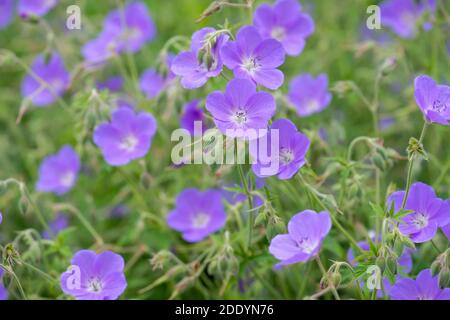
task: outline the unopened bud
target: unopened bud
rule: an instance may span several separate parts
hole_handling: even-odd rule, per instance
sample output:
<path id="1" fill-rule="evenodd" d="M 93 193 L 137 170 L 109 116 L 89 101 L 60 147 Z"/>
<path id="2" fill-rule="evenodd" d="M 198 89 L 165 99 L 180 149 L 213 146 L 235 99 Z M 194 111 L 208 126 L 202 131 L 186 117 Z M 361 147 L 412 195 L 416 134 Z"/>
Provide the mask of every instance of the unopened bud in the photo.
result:
<path id="1" fill-rule="evenodd" d="M 439 274 L 439 284 L 440 288 L 445 288 L 449 286 L 450 284 L 450 272 L 449 268 L 444 268 L 446 269 L 442 269 Z"/>

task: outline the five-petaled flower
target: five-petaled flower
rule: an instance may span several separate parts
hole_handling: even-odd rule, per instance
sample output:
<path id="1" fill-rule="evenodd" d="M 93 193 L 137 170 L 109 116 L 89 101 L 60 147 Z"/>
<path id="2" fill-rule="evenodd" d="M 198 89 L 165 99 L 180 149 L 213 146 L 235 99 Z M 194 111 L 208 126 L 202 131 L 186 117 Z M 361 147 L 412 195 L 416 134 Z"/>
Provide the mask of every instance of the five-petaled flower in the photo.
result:
<path id="1" fill-rule="evenodd" d="M 439 286 L 438 276 L 433 277 L 431 273 L 430 269 L 423 269 L 418 275 L 415 280 L 408 278 L 400 278 L 392 287 L 389 292 L 391 299 L 396 300 L 450 300 L 450 288 L 441 289 Z"/>
<path id="2" fill-rule="evenodd" d="M 168 225 L 173 229 L 182 233 L 183 239 L 189 242 L 197 242 L 202 240 L 211 234 L 219 230 L 225 225 L 226 215 L 224 208 L 222 196 L 219 190 L 208 190 L 203 192 L 193 188 L 189 188 L 181 192 L 176 199 L 176 206 L 174 210 L 170 212 L 167 218 Z"/>
<path id="3" fill-rule="evenodd" d="M 331 219 L 329 213 L 325 211 L 318 213 L 308 209 L 293 216 L 288 224 L 288 233 L 275 236 L 272 240 L 269 247 L 269 252 L 276 258 L 281 261 L 275 267 L 276 269 L 286 265 L 302 262 L 306 262 L 318 254 L 323 240 L 329 232 L 331 228 Z"/>
<path id="4" fill-rule="evenodd" d="M 437 84 L 430 76 L 422 75 L 415 78 L 415 98 L 418 105 L 425 117 L 427 121 L 437 123 L 444 125 L 449 125 L 450 117 L 450 86 Z"/>
<path id="5" fill-rule="evenodd" d="M 236 78 L 240 78 L 249 79 L 260 85 L 273 90 L 277 89 L 283 84 L 284 78 L 284 74 L 276 68 L 283 64 L 285 59 L 285 52 L 281 43 L 273 39 L 263 39 L 256 28 L 252 26 L 244 26 L 238 32 L 236 36 L 236 41 L 230 41 L 222 48 L 222 56 L 224 64 L 233 71 Z"/>

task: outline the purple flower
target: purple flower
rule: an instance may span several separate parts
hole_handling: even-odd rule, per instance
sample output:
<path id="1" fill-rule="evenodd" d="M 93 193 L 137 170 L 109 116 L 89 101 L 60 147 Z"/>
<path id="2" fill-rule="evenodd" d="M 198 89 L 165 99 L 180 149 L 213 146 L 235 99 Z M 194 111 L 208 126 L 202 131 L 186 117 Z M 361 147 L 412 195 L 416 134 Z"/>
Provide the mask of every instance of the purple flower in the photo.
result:
<path id="1" fill-rule="evenodd" d="M 405 249 L 402 255 L 399 257 L 398 262 L 402 272 L 407 273 L 409 273 L 412 269 L 413 263 L 412 259 L 411 250 L 407 249 Z M 359 264 L 355 261 L 355 257 L 354 252 L 352 248 L 350 248 L 347 253 L 347 260 L 354 266 L 355 266 Z M 365 251 L 369 251 L 370 250 L 369 243 L 365 241 L 361 241 L 357 243 L 359 244 L 358 245 L 361 249 Z"/>
<path id="2" fill-rule="evenodd" d="M 209 235 L 219 230 L 225 225 L 226 215 L 223 204 L 221 193 L 215 190 L 208 190 L 203 192 L 193 188 L 183 190 L 177 197 L 175 209 L 168 214 L 167 221 L 168 225 L 173 229 L 182 233 L 183 239 L 189 242 L 197 242 L 202 240 Z"/>
<path id="3" fill-rule="evenodd" d="M 161 92 L 167 88 L 167 87 L 172 81 L 176 76 L 170 69 L 174 59 L 173 55 L 168 55 L 167 59 L 167 67 L 168 71 L 166 75 L 163 74 L 152 68 L 145 70 L 140 79 L 140 87 L 141 91 L 145 94 L 147 98 L 151 99 L 158 96 Z"/>
<path id="4" fill-rule="evenodd" d="M 38 16 L 43 16 L 47 14 L 58 2 L 58 0 L 19 0 L 18 3 L 18 12 L 21 17 L 27 17 L 31 15 Z"/>
<path id="5" fill-rule="evenodd" d="M 3 219 L 2 213 L 0 211 L 0 225 L 2 223 Z"/>
<path id="6" fill-rule="evenodd" d="M 444 125 L 449 125 L 450 117 L 450 86 L 437 84 L 430 76 L 422 75 L 415 78 L 415 96 L 416 102 L 427 120 L 427 121 L 437 123 Z"/>
<path id="7" fill-rule="evenodd" d="M 431 13 L 433 16 L 436 9 L 436 4 L 434 0 L 423 0 L 419 3 L 417 3 L 413 0 L 386 0 L 380 5 L 381 13 L 381 23 L 385 26 L 390 28 L 399 36 L 403 38 L 412 38 L 416 36 L 418 29 L 418 23 L 422 16 L 427 13 Z M 432 25 L 430 21 L 426 21 L 422 27 L 426 31 L 430 30 Z"/>
<path id="8" fill-rule="evenodd" d="M 450 300 L 450 288 L 442 289 L 439 286 L 439 281 L 437 276 L 433 277 L 432 276 L 430 269 L 425 269 L 420 272 L 415 280 L 408 278 L 400 279 L 394 284 L 390 290 L 390 297 L 394 300 Z"/>
<path id="9" fill-rule="evenodd" d="M 279 0 L 272 6 L 264 3 L 257 8 L 254 14 L 253 24 L 264 39 L 271 38 L 280 41 L 284 48 L 287 55 L 294 56 L 298 55 L 302 52 L 305 45 L 305 39 L 313 33 L 315 28 L 313 19 L 307 14 L 301 12 L 301 7 L 297 0 Z"/>
<path id="10" fill-rule="evenodd" d="M 93 138 L 96 145 L 101 149 L 106 162 L 113 166 L 119 166 L 128 164 L 131 161 L 146 155 L 150 148 L 153 137 L 156 132 L 157 124 L 155 119 L 151 114 L 144 112 L 136 113 L 129 108 L 122 107 L 113 112 L 111 122 L 98 125 L 95 129 Z"/>
<path id="11" fill-rule="evenodd" d="M 250 152 L 252 156 L 257 161 L 252 166 L 252 170 L 257 176 L 262 177 L 277 175 L 279 179 L 284 180 L 292 178 L 305 163 L 305 157 L 310 145 L 310 142 L 307 136 L 297 130 L 296 126 L 289 119 L 279 119 L 274 121 L 267 135 L 258 139 L 257 144 L 257 148 L 250 148 Z M 271 150 L 272 130 L 278 130 L 278 156 Z M 262 145 L 266 145 L 268 150 L 266 154 L 268 158 L 267 160 L 262 157 L 260 149 Z M 276 166 L 277 170 L 271 170 Z"/>
<path id="12" fill-rule="evenodd" d="M 12 19 L 14 15 L 14 0 L 0 0 L 0 30 L 8 26 L 12 20 Z"/>
<path id="13" fill-rule="evenodd" d="M 308 209 L 293 216 L 288 224 L 288 233 L 275 236 L 271 241 L 269 248 L 269 252 L 276 258 L 281 261 L 274 267 L 277 269 L 283 266 L 300 262 L 306 262 L 318 254 L 323 240 L 329 232 L 331 228 L 331 221 L 329 213 L 325 211 L 318 213 Z"/>
<path id="14" fill-rule="evenodd" d="M 113 218 L 121 218 L 126 216 L 129 212 L 129 207 L 125 204 L 119 204 L 115 206 L 110 210 L 109 215 Z"/>
<path id="15" fill-rule="evenodd" d="M 450 207 L 437 197 L 432 187 L 420 182 L 412 184 L 404 209 L 414 211 L 402 218 L 402 222 L 398 225 L 401 233 L 410 237 L 413 242 L 420 243 L 431 240 L 437 232 L 438 227 L 443 227 L 450 222 Z M 395 211 L 399 211 L 406 193 L 403 190 L 392 194 L 388 200 L 388 208 L 393 201 Z"/>
<path id="16" fill-rule="evenodd" d="M 4 272 L 3 268 L 1 266 L 0 268 L 0 301 L 3 300 L 7 300 L 8 298 L 8 292 L 4 286 L 3 283 L 2 279 Z"/>
<path id="17" fill-rule="evenodd" d="M 118 92 L 122 90 L 124 83 L 124 79 L 120 76 L 114 76 L 109 78 L 102 82 L 98 82 L 96 86 L 98 90 L 108 90 L 113 93 Z"/>
<path id="18" fill-rule="evenodd" d="M 88 64 L 94 66 L 99 64 L 110 58 L 113 54 L 117 54 L 123 52 L 129 52 L 134 53 L 140 50 L 143 45 L 154 38 L 156 34 L 156 28 L 145 4 L 141 2 L 134 2 L 125 6 L 123 10 L 117 9 L 108 14 L 103 24 L 103 30 L 98 37 L 90 41 L 83 47 L 82 52 L 84 57 Z"/>
<path id="19" fill-rule="evenodd" d="M 48 231 L 43 231 L 43 238 L 46 239 L 50 239 L 58 234 L 65 229 L 67 229 L 69 225 L 69 220 L 67 216 L 61 213 L 58 213 L 54 220 L 49 223 L 49 228 L 51 232 L 51 234 L 50 235 Z"/>
<path id="20" fill-rule="evenodd" d="M 124 273 L 124 259 L 119 255 L 110 251 L 106 251 L 98 254 L 90 250 L 81 250 L 74 255 L 71 261 L 71 268 L 67 271 L 61 274 L 60 282 L 63 292 L 74 297 L 78 300 L 115 300 L 123 293 L 127 285 Z"/>
<path id="21" fill-rule="evenodd" d="M 46 157 L 41 164 L 39 170 L 39 178 L 36 184 L 37 190 L 41 192 L 52 192 L 58 195 L 62 195 L 71 190 L 75 183 L 80 169 L 80 161 L 78 155 L 70 146 L 66 145 L 56 154 Z"/>
<path id="22" fill-rule="evenodd" d="M 181 128 L 188 130 L 190 134 L 194 136 L 197 134 L 201 135 L 206 129 L 203 110 L 199 106 L 200 100 L 196 99 L 191 101 L 184 105 L 182 114 L 180 118 L 180 124 Z M 202 122 L 201 132 L 195 132 L 194 128 L 195 122 Z"/>
<path id="23" fill-rule="evenodd" d="M 266 92 L 256 92 L 256 86 L 252 81 L 244 79 L 234 79 L 229 82 L 224 93 L 216 91 L 208 95 L 206 99 L 206 109 L 212 114 L 215 123 L 219 130 L 226 135 L 232 137 L 242 137 L 246 135 L 245 131 L 249 129 L 267 129 L 268 122 L 273 115 L 276 107 L 275 100 L 272 95 Z"/>
<path id="24" fill-rule="evenodd" d="M 245 193 L 242 193 L 234 192 L 223 189 L 222 193 L 227 202 L 228 202 L 233 205 L 243 202 L 247 201 L 248 197 Z M 264 203 L 264 201 L 259 195 L 255 195 L 251 198 L 253 199 L 253 204 L 254 208 L 261 207 Z M 265 185 L 265 179 L 259 177 L 255 177 L 255 186 L 254 190 L 262 189 Z M 250 176 L 248 180 L 248 185 L 251 186 L 251 181 Z M 243 186 L 241 182 L 241 184 L 241 189 Z"/>
<path id="25" fill-rule="evenodd" d="M 221 55 L 221 50 L 225 43 L 227 43 L 229 36 L 223 34 L 216 36 L 212 43 L 208 43 L 208 39 L 216 30 L 213 28 L 207 27 L 196 32 L 192 35 L 190 51 L 182 52 L 175 57 L 171 69 L 173 73 L 181 77 L 181 85 L 186 89 L 195 89 L 203 86 L 209 78 L 218 76 L 222 71 L 223 65 Z"/>
<path id="26" fill-rule="evenodd" d="M 22 82 L 21 92 L 24 97 L 31 99 L 32 103 L 37 106 L 46 106 L 52 103 L 65 92 L 70 81 L 70 76 L 65 67 L 61 56 L 57 53 L 52 53 L 47 63 L 46 63 L 44 55 L 39 55 L 32 64 L 31 69 L 36 75 L 44 81 L 49 87 L 44 86 L 40 83 L 31 75 L 26 75 Z"/>
<path id="27" fill-rule="evenodd" d="M 283 64 L 285 59 L 285 53 L 281 43 L 273 39 L 262 39 L 255 27 L 251 26 L 244 26 L 238 32 L 236 36 L 236 41 L 227 43 L 222 50 L 222 56 L 224 64 L 233 71 L 236 78 L 251 79 L 256 83 L 270 89 L 274 90 L 278 88 L 283 84 L 284 76 L 282 72 L 276 68 Z"/>
<path id="28" fill-rule="evenodd" d="M 297 109 L 298 116 L 304 117 L 321 111 L 328 106 L 332 98 L 331 94 L 328 90 L 328 78 L 326 74 L 322 74 L 314 78 L 309 74 L 301 74 L 290 81 L 288 99 Z"/>
<path id="29" fill-rule="evenodd" d="M 449 240 L 450 242 L 450 221 L 449 223 L 443 226 L 442 229 L 442 230 Z M 450 215 L 450 199 L 448 199 L 444 202 L 443 207 L 444 209 L 447 213 L 447 215 Z"/>
<path id="30" fill-rule="evenodd" d="M 396 122 L 395 118 L 391 117 L 382 117 L 384 118 L 380 119 L 378 123 L 380 130 L 387 130 L 393 126 Z"/>

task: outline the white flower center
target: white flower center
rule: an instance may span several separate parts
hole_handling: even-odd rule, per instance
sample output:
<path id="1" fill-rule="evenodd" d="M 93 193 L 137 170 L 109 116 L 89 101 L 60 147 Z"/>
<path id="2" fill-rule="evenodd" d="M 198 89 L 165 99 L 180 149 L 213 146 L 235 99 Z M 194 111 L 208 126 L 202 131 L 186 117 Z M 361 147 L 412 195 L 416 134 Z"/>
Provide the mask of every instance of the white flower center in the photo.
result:
<path id="1" fill-rule="evenodd" d="M 205 228 L 208 224 L 210 220 L 210 216 L 204 213 L 197 213 L 192 219 L 192 224 L 195 229 L 201 229 Z"/>
<path id="2" fill-rule="evenodd" d="M 413 220 L 413 222 L 416 226 L 417 228 L 422 229 L 426 227 L 428 225 L 429 221 L 427 216 L 422 213 L 416 213 L 416 215 Z"/>
<path id="3" fill-rule="evenodd" d="M 310 238 L 306 237 L 304 237 L 296 241 L 296 243 L 298 247 L 302 249 L 305 253 L 311 253 L 316 247 L 316 243 L 313 243 Z"/>
<path id="4" fill-rule="evenodd" d="M 133 135 L 131 134 L 129 135 L 123 139 L 122 140 L 119 146 L 119 148 L 128 152 L 133 152 L 135 149 L 138 143 L 138 139 Z"/>
<path id="5" fill-rule="evenodd" d="M 313 100 L 309 100 L 306 105 L 306 110 L 310 112 L 313 112 L 318 110 L 320 106 L 318 101 L 315 99 L 311 99 Z"/>
<path id="6" fill-rule="evenodd" d="M 279 26 L 277 26 L 273 28 L 271 32 L 271 37 L 279 41 L 285 40 L 284 39 L 286 35 L 286 32 L 284 28 Z"/>
<path id="7" fill-rule="evenodd" d="M 242 110 L 243 109 L 239 109 L 233 114 L 232 119 L 232 121 L 236 123 L 238 125 L 242 125 L 246 123 L 248 119 L 246 111 Z"/>
<path id="8" fill-rule="evenodd" d="M 99 278 L 95 277 L 96 278 L 91 278 L 88 282 L 87 291 L 94 293 L 98 293 L 102 291 L 103 289 L 103 284 Z"/>
<path id="9" fill-rule="evenodd" d="M 281 163 L 286 165 L 291 163 L 294 159 L 294 155 L 292 150 L 283 148 L 283 149 L 280 150 L 280 154 L 279 155 Z"/>
<path id="10" fill-rule="evenodd" d="M 259 64 L 258 60 L 254 57 L 249 57 L 245 59 L 244 59 L 242 64 L 241 65 L 242 68 L 252 75 L 259 69 L 261 65 Z"/>
<path id="11" fill-rule="evenodd" d="M 60 182 L 62 186 L 66 187 L 70 187 L 73 183 L 75 179 L 75 175 L 74 172 L 70 171 L 68 172 L 67 172 L 61 177 Z"/>

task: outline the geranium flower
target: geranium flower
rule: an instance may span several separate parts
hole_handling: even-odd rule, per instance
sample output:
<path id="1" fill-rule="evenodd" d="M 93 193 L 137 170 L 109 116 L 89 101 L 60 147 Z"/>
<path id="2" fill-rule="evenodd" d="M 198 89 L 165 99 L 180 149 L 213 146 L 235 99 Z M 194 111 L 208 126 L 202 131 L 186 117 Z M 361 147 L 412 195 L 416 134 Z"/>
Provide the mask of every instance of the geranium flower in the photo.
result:
<path id="1" fill-rule="evenodd" d="M 449 125 L 450 117 L 450 86 L 437 84 L 430 76 L 422 75 L 415 78 L 415 96 L 416 102 L 424 115 L 427 121 L 437 123 L 444 125 Z"/>
<path id="2" fill-rule="evenodd" d="M 283 266 L 300 262 L 305 262 L 311 259 L 318 254 L 323 240 L 329 232 L 331 228 L 331 219 L 328 212 L 324 212 L 317 213 L 311 210 L 306 210 L 293 216 L 288 224 L 288 233 L 275 236 L 272 240 L 269 247 L 269 252 L 280 261 L 274 268 L 279 268 Z"/>
<path id="3" fill-rule="evenodd" d="M 44 239 L 50 239 L 53 237 L 57 236 L 60 232 L 69 227 L 69 220 L 67 216 L 62 213 L 58 213 L 54 219 L 48 224 L 51 234 L 47 231 L 44 231 L 42 235 Z"/>
<path id="4" fill-rule="evenodd" d="M 70 76 L 65 67 L 62 58 L 58 53 L 54 52 L 46 63 L 44 55 L 40 55 L 32 62 L 31 69 L 45 84 L 45 85 L 41 83 L 31 75 L 27 74 L 23 80 L 21 89 L 23 97 L 31 99 L 32 103 L 37 106 L 46 106 L 53 103 L 60 96 L 65 92 L 70 82 Z"/>
<path id="5" fill-rule="evenodd" d="M 222 48 L 222 57 L 225 65 L 234 72 L 235 78 L 240 78 L 249 79 L 260 85 L 273 90 L 277 89 L 283 84 L 284 76 L 282 72 L 276 68 L 284 63 L 285 57 L 285 52 L 281 43 L 273 39 L 263 39 L 256 28 L 252 26 L 244 26 L 238 32 L 236 36 L 236 41 L 230 41 Z"/>
<path id="6" fill-rule="evenodd" d="M 141 91 L 145 94 L 147 98 L 151 99 L 157 96 L 170 85 L 172 81 L 176 76 L 171 70 L 171 68 L 174 58 L 172 55 L 168 55 L 166 60 L 167 68 L 167 74 L 163 74 L 152 68 L 145 70 L 140 79 L 140 87 Z"/>
<path id="7" fill-rule="evenodd" d="M 219 191 L 213 190 L 208 190 L 203 192 L 193 188 L 183 190 L 177 197 L 175 209 L 168 214 L 167 221 L 168 225 L 173 229 L 182 233 L 183 239 L 189 242 L 197 242 L 202 240 L 211 234 L 219 230 L 225 225 L 226 217 L 222 197 Z"/>
<path id="8" fill-rule="evenodd" d="M 180 124 L 181 128 L 188 130 L 190 134 L 194 136 L 196 133 L 194 130 L 195 122 L 202 122 L 201 130 L 198 134 L 202 134 L 206 130 L 206 126 L 204 116 L 203 110 L 199 106 L 201 100 L 195 99 L 185 104 L 183 108 L 183 112 L 180 118 Z"/>
<path id="9" fill-rule="evenodd" d="M 450 300 L 450 288 L 441 289 L 439 286 L 438 276 L 432 277 L 430 269 L 425 269 L 420 272 L 415 280 L 408 278 L 398 279 L 389 292 L 391 299 L 396 300 Z"/>
<path id="10" fill-rule="evenodd" d="M 226 135 L 232 137 L 244 137 L 246 134 L 246 130 L 251 129 L 258 130 L 267 128 L 268 122 L 273 115 L 276 107 L 275 100 L 270 93 L 256 91 L 256 86 L 252 81 L 245 79 L 235 79 L 229 82 L 224 93 L 216 91 L 208 95 L 206 99 L 206 109 L 212 114 L 215 123 L 219 130 Z"/>
<path id="11" fill-rule="evenodd" d="M 124 273 L 124 259 L 119 255 L 110 251 L 106 251 L 98 254 L 90 250 L 81 250 L 74 255 L 71 261 L 71 269 L 61 274 L 60 282 L 63 292 L 74 297 L 78 300 L 115 300 L 123 293 L 127 285 Z"/>
<path id="12" fill-rule="evenodd" d="M 47 14 L 50 10 L 58 4 L 58 0 L 18 0 L 18 14 L 22 17 L 27 17 L 31 15 L 38 16 L 43 16 Z"/>
<path id="13" fill-rule="evenodd" d="M 95 129 L 93 138 L 95 143 L 101 150 L 106 162 L 113 166 L 119 166 L 128 164 L 131 161 L 145 156 L 149 150 L 154 136 L 156 132 L 157 125 L 156 121 L 152 115 L 145 112 L 136 113 L 131 109 L 126 107 L 122 107 L 113 112 L 111 122 L 98 125 Z"/>
<path id="14" fill-rule="evenodd" d="M 203 86 L 209 78 L 218 76 L 222 71 L 223 64 L 221 54 L 222 47 L 227 43 L 229 36 L 224 34 L 218 35 L 211 44 L 206 43 L 207 37 L 216 31 L 214 28 L 206 27 L 192 34 L 190 51 L 182 52 L 175 57 L 171 69 L 173 73 L 181 77 L 181 85 L 186 89 L 195 89 Z"/>
<path id="15" fill-rule="evenodd" d="M 302 117 L 305 117 L 323 110 L 328 106 L 332 98 L 331 94 L 328 90 L 328 78 L 326 74 L 322 74 L 315 78 L 309 74 L 301 74 L 290 81 L 288 98 L 291 103 L 296 107 L 298 115 Z"/>
<path id="16" fill-rule="evenodd" d="M 14 16 L 14 0 L 0 0 L 0 30 L 7 27 L 11 22 Z"/>
<path id="17" fill-rule="evenodd" d="M 305 45 L 305 39 L 313 33 L 315 28 L 313 19 L 308 14 L 301 12 L 301 6 L 297 0 L 278 0 L 273 6 L 264 3 L 257 7 L 253 19 L 253 24 L 258 30 L 263 39 L 272 38 L 281 42 L 286 53 L 291 56 L 299 55 L 302 52 Z"/>
<path id="18" fill-rule="evenodd" d="M 80 161 L 78 155 L 70 146 L 66 145 L 58 153 L 46 157 L 41 164 L 39 170 L 39 177 L 36 185 L 36 189 L 41 192 L 52 192 L 58 195 L 62 195 L 71 190 L 75 183 L 80 169 Z"/>
<path id="19" fill-rule="evenodd" d="M 7 300 L 8 298 L 8 292 L 6 288 L 4 287 L 2 278 L 4 273 L 4 271 L 2 267 L 0 267 L 0 301 L 3 300 Z"/>

